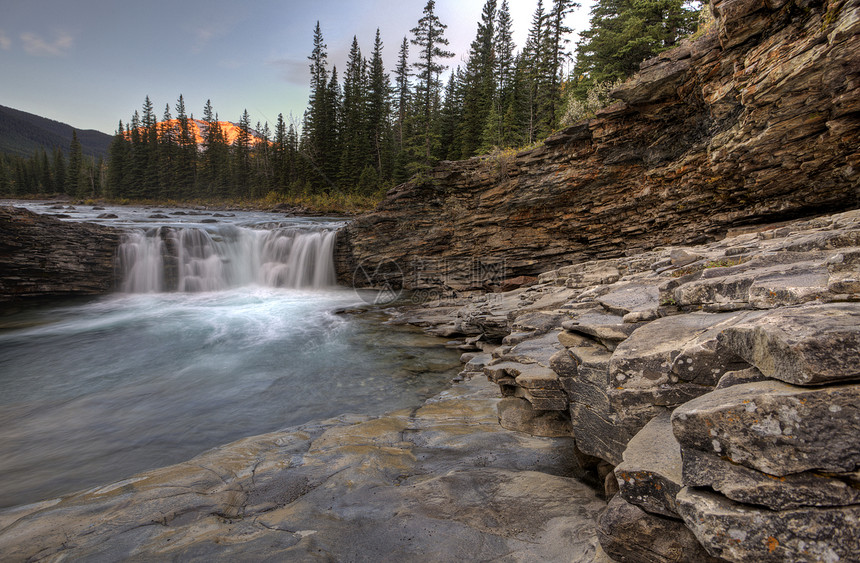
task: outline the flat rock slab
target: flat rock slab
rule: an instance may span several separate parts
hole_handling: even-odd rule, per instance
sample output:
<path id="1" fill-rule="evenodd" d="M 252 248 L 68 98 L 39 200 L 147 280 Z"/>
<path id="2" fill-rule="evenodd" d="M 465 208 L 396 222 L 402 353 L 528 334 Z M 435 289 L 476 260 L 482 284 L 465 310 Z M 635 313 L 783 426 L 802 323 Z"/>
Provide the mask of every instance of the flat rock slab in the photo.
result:
<path id="1" fill-rule="evenodd" d="M 860 379 L 860 303 L 836 303 L 832 304 L 810 305 L 775 310 L 727 328 L 720 337 L 721 342 L 758 369 L 766 376 L 799 385 L 811 385 Z"/>
<path id="2" fill-rule="evenodd" d="M 641 389 L 654 388 L 660 385 L 676 383 L 680 380 L 699 382 L 714 385 L 724 372 L 737 365 L 724 358 L 717 344 L 717 333 L 740 316 L 734 313 L 713 314 L 701 313 L 692 313 L 661 318 L 647 324 L 637 330 L 614 350 L 609 367 L 612 384 L 631 389 Z"/>
<path id="3" fill-rule="evenodd" d="M 833 474 L 806 472 L 778 477 L 739 465 L 712 454 L 693 449 L 686 449 L 682 451 L 683 483 L 688 486 L 709 487 L 730 499 L 741 503 L 764 506 L 774 510 L 782 510 L 807 507 L 843 506 L 860 503 L 860 480 L 857 473 Z"/>
<path id="4" fill-rule="evenodd" d="M 673 518 L 678 518 L 675 497 L 682 487 L 682 470 L 681 449 L 673 434 L 670 413 L 666 412 L 656 417 L 630 440 L 623 454 L 623 462 L 615 468 L 615 474 L 618 480 L 620 494 L 630 503 L 637 505 L 645 511 Z"/>
<path id="5" fill-rule="evenodd" d="M 622 316 L 599 312 L 587 312 L 575 318 L 562 323 L 562 327 L 568 331 L 593 337 L 610 349 L 614 349 L 620 342 L 628 338 L 638 327 L 642 326 L 641 323 L 624 323 Z"/>
<path id="6" fill-rule="evenodd" d="M 673 412 L 672 419 L 675 434 L 683 449 L 691 448 L 727 458 L 733 462 L 776 476 L 781 476 L 813 470 L 832 472 L 853 472 L 860 462 L 860 384 L 818 388 L 803 388 L 772 380 L 738 385 L 713 391 L 680 406 Z"/>
<path id="7" fill-rule="evenodd" d="M 609 503 L 598 521 L 598 536 L 604 552 L 615 561 L 626 563 L 714 563 L 720 560 L 710 557 L 693 533 L 679 520 L 667 518 L 651 514 L 628 502 L 620 495 L 616 495 Z"/>
<path id="8" fill-rule="evenodd" d="M 576 478 L 579 457 L 571 439 L 534 438 L 499 428 L 496 414 L 497 388 L 478 378 L 447 390 L 416 410 L 398 411 L 379 418 L 345 417 L 246 439 L 209 451 L 186 463 L 143 473 L 124 481 L 36 505 L 0 511 L 0 552 L 4 561 L 65 558 L 69 560 L 229 560 L 442 561 L 511 559 L 524 561 L 591 560 L 596 552 L 595 519 L 606 504 Z"/>
<path id="9" fill-rule="evenodd" d="M 860 522 L 860 505 L 825 509 L 815 508 L 775 511 L 736 503 L 720 495 L 685 487 L 677 497 L 679 510 L 686 523 L 710 554 L 732 561 L 743 562 L 784 562 L 788 561 L 821 562 L 856 561 L 860 548 L 860 534 L 857 529 Z"/>
<path id="10" fill-rule="evenodd" d="M 613 314 L 623 316 L 629 313 L 656 310 L 659 306 L 660 293 L 657 285 L 638 283 L 631 283 L 610 292 L 598 298 L 597 301 L 608 311 Z"/>

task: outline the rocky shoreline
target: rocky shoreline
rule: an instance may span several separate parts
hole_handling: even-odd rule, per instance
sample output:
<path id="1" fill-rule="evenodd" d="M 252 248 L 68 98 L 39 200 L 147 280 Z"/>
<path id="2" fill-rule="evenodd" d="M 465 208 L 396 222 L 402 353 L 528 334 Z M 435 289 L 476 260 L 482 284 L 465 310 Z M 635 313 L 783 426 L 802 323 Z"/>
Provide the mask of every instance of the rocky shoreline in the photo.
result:
<path id="1" fill-rule="evenodd" d="M 447 337 L 461 336 L 467 362 L 463 377 L 485 376 L 498 385 L 504 398 L 497 407 L 501 426 L 528 434 L 571 438 L 597 479 L 605 477 L 605 496 L 612 499 L 599 519 L 598 532 L 605 552 L 619 561 L 855 561 L 860 550 L 860 407 L 860 210 L 752 232 L 697 247 L 668 247 L 623 258 L 580 263 L 542 274 L 535 285 L 503 294 L 486 295 L 403 314 L 399 319 Z"/>
<path id="2" fill-rule="evenodd" d="M 854 561 L 860 549 L 860 448 L 860 371 L 860 210 L 773 227 L 697 247 L 666 247 L 621 258 L 576 264 L 542 274 L 532 285 L 507 292 L 450 299 L 400 311 L 391 322 L 418 324 L 464 350 L 460 382 L 418 408 L 374 418 L 350 415 L 242 440 L 205 453 L 185 463 L 143 473 L 126 480 L 43 503 L 0 511 L 0 550 L 6 560 L 80 558 L 140 560 L 291 557 L 361 561 L 494 559 L 597 561 Z"/>

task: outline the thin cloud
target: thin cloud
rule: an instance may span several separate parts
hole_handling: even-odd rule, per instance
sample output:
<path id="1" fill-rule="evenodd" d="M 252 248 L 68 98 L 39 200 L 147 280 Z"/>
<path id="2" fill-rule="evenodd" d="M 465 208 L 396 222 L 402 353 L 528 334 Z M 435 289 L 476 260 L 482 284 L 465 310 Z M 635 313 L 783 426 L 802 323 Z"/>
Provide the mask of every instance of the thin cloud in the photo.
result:
<path id="1" fill-rule="evenodd" d="M 307 85 L 310 76 L 309 65 L 309 61 L 305 58 L 300 59 L 290 58 L 279 58 L 277 59 L 272 59 L 266 62 L 267 65 L 277 68 L 280 72 L 280 77 L 288 83 L 296 85 Z"/>
<path id="2" fill-rule="evenodd" d="M 12 45 L 12 39 L 7 36 L 3 30 L 0 30 L 0 50 L 9 50 Z"/>
<path id="3" fill-rule="evenodd" d="M 34 33 L 30 32 L 20 33 L 20 38 L 22 42 L 25 52 L 33 56 L 52 57 L 59 57 L 67 54 L 74 44 L 74 37 L 68 33 L 60 32 L 55 35 L 53 41 L 49 41 Z"/>
<path id="4" fill-rule="evenodd" d="M 227 34 L 227 30 L 226 26 L 220 23 L 208 23 L 210 24 L 199 25 L 193 28 L 194 42 L 191 48 L 192 54 L 198 54 L 204 51 L 212 41 Z"/>

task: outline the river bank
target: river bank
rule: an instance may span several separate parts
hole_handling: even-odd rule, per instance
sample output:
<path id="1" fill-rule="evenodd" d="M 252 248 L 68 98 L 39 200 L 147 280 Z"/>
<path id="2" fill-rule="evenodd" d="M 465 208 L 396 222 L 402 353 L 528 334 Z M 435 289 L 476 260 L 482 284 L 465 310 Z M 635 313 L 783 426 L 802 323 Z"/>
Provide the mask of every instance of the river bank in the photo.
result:
<path id="1" fill-rule="evenodd" d="M 771 226 L 701 246 L 660 248 L 622 258 L 581 263 L 548 272 L 512 291 L 447 299 L 397 311 L 391 322 L 416 325 L 461 349 L 464 367 L 455 385 L 420 406 L 377 417 L 350 415 L 233 442 L 185 462 L 51 501 L 0 512 L 0 548 L 12 560 L 60 556 L 139 560 L 288 557 L 365 561 L 482 559 L 616 561 L 851 561 L 858 550 L 860 430 L 856 360 L 860 344 L 860 211 Z"/>

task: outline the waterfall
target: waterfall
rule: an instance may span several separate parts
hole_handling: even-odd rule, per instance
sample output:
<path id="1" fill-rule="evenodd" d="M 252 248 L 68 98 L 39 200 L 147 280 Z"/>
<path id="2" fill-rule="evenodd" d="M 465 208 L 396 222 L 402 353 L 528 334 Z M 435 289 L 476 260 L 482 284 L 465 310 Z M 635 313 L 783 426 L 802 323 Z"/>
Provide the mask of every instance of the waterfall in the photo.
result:
<path id="1" fill-rule="evenodd" d="M 132 293 L 160 292 L 174 290 L 182 292 L 216 291 L 251 285 L 292 288 L 316 288 L 334 286 L 336 282 L 333 257 L 335 230 L 305 230 L 294 228 L 279 228 L 272 230 L 258 230 L 226 225 L 216 229 L 160 227 L 147 230 L 136 230 L 128 233 L 118 251 L 119 268 L 122 276 L 122 291 Z"/>

